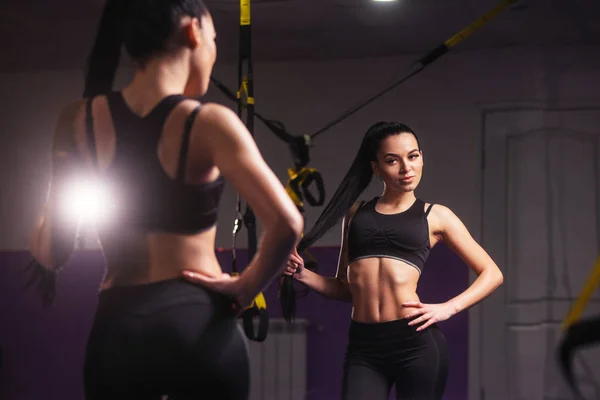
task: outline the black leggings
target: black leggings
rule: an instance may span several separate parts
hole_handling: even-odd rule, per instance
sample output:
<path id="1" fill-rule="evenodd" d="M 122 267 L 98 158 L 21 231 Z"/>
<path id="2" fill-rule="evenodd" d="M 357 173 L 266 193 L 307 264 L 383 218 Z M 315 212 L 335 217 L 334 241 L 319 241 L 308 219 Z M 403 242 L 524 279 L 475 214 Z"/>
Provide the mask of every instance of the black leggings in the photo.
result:
<path id="1" fill-rule="evenodd" d="M 387 400 L 392 386 L 395 384 L 397 400 L 441 400 L 447 377 L 449 360 L 444 336 L 437 326 L 433 325 L 420 332 L 416 332 L 416 326 L 408 326 L 408 320 L 397 320 L 383 323 L 363 323 L 352 321 L 349 333 L 349 340 L 344 367 L 342 394 L 342 400 Z"/>
<path id="2" fill-rule="evenodd" d="M 247 399 L 249 391 L 249 361 L 247 343 L 237 323 L 237 319 L 231 312 L 231 303 L 226 297 L 179 279 L 175 279 L 139 286 L 109 288 L 101 292 L 93 326 L 87 345 L 84 372 L 85 399 L 90 400 L 161 400 L 165 395 L 170 400 L 213 399 L 224 399 L 237 400 Z"/>

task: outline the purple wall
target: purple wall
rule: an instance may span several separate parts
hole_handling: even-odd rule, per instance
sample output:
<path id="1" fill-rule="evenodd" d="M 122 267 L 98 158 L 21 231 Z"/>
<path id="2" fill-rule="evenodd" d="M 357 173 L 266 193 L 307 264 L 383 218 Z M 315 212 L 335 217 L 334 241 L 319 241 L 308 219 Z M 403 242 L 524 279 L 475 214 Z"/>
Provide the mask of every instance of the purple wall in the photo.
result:
<path id="1" fill-rule="evenodd" d="M 96 291 L 102 274 L 103 260 L 98 252 L 84 252 L 76 254 L 60 276 L 57 305 L 51 310 L 43 310 L 35 293 L 21 291 L 26 279 L 20 270 L 30 258 L 26 252 L 0 252 L 0 345 L 3 350 L 3 366 L 0 372 L 0 400 L 38 400 L 44 398 L 60 398 L 66 400 L 82 400 L 81 368 L 84 348 L 96 303 Z M 298 317 L 307 319 L 311 322 L 308 339 L 308 400 L 321 400 L 338 399 L 342 365 L 349 323 L 350 308 L 349 304 L 327 300 L 311 292 L 307 297 L 298 301 Z M 424 302 L 444 301 L 465 289 L 468 283 L 468 268 L 443 245 L 438 245 L 432 253 L 423 274 L 418 294 Z M 448 340 L 451 353 L 451 370 L 446 391 L 445 400 L 463 400 L 467 398 L 468 319 L 465 312 L 440 325 Z M 337 248 L 315 248 L 310 250 L 319 262 L 321 274 L 334 275 L 337 261 Z M 276 288 L 273 284 L 265 293 L 271 317 L 280 317 L 279 304 L 276 295 Z M 219 259 L 226 270 L 231 265 L 231 252 L 219 251 Z M 244 265 L 246 253 L 238 250 L 239 265 Z"/>

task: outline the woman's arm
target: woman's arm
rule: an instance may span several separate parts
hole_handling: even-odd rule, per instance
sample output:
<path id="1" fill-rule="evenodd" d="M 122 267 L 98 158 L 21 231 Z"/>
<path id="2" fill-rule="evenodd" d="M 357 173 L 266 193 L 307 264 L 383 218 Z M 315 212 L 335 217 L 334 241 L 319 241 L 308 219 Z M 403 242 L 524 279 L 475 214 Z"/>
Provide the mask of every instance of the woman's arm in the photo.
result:
<path id="1" fill-rule="evenodd" d="M 81 174 L 85 167 L 78 153 L 73 128 L 75 119 L 78 114 L 81 102 L 77 102 L 65 107 L 59 117 L 54 133 L 52 153 L 52 169 L 50 186 L 48 196 L 43 208 L 41 215 L 37 220 L 31 236 L 31 252 L 36 261 L 47 269 L 55 270 L 66 263 L 72 254 L 75 244 L 78 222 L 75 217 L 70 218 L 65 206 L 68 186 L 76 179 L 76 174 Z"/>
<path id="2" fill-rule="evenodd" d="M 292 250 L 299 240 L 303 227 L 303 220 L 297 208 L 272 170 L 268 167 L 246 127 L 234 112 L 228 108 L 217 104 L 205 104 L 200 111 L 194 127 L 194 140 L 198 138 L 196 150 L 212 155 L 212 160 L 224 176 L 248 203 L 256 214 L 262 225 L 263 231 L 258 250 L 254 258 L 237 279 L 225 284 L 229 287 L 224 289 L 222 280 L 216 283 L 225 291 L 234 291 L 240 303 L 245 306 L 251 302 L 258 293 L 265 289 L 274 278 L 280 274 Z M 188 274 L 189 278 L 201 283 L 210 284 L 218 291 L 214 280 Z"/>
<path id="3" fill-rule="evenodd" d="M 445 242 L 478 276 L 468 289 L 457 296 L 441 304 L 426 304 L 419 302 L 406 302 L 402 306 L 414 308 L 414 310 L 404 318 L 412 319 L 408 325 L 416 325 L 424 323 L 416 329 L 420 331 L 437 322 L 443 321 L 483 300 L 503 283 L 503 274 L 495 263 L 487 253 L 472 237 L 462 222 L 449 208 L 439 205 L 435 205 L 430 215 L 430 224 L 436 237 Z"/>
<path id="4" fill-rule="evenodd" d="M 304 268 L 302 274 L 298 277 L 296 279 L 306 285 L 311 289 L 323 296 L 333 300 L 337 300 L 350 302 L 352 301 L 352 297 L 348 287 L 347 283 L 338 276 L 334 277 L 328 277 L 320 275 L 312 271 L 305 269 Z"/>
<path id="5" fill-rule="evenodd" d="M 299 263 L 303 262 L 299 255 L 293 253 L 296 257 L 292 260 L 296 265 L 289 266 L 287 272 L 295 277 L 300 282 L 306 285 L 311 289 L 320 294 L 330 299 L 351 302 L 352 298 L 347 279 L 348 258 L 347 239 L 348 229 L 350 221 L 358 208 L 358 202 L 349 211 L 345 216 L 343 220 L 341 247 L 339 256 L 337 269 L 335 277 L 326 277 L 304 268 L 303 263 L 300 267 Z M 300 273 L 294 273 L 299 267 Z"/>
<path id="6" fill-rule="evenodd" d="M 444 206 L 437 205 L 436 215 L 439 219 L 441 229 L 440 234 L 441 238 L 478 276 L 476 280 L 462 293 L 448 301 L 455 313 L 465 310 L 478 303 L 487 297 L 503 283 L 503 275 L 497 265 L 483 248 L 476 242 L 460 219 L 448 208 Z"/>

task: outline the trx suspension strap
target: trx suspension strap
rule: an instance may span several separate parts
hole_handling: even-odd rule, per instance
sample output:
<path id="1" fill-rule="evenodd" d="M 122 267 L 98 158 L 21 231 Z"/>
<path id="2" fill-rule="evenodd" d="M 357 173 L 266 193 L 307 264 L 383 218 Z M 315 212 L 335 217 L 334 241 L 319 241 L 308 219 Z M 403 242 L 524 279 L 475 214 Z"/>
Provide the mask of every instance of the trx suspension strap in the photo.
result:
<path id="1" fill-rule="evenodd" d="M 310 160 L 310 148 L 312 144 L 310 135 L 298 136 L 292 136 L 287 132 L 285 127 L 281 122 L 268 119 L 256 112 L 252 113 L 260 120 L 280 139 L 288 144 L 294 161 L 294 168 L 288 168 L 289 179 L 285 188 L 287 192 L 301 213 L 305 212 L 304 201 L 311 206 L 319 206 L 325 203 L 325 191 L 323 179 L 318 169 L 308 167 Z M 290 323 L 295 311 L 295 291 L 293 287 L 293 279 L 284 275 L 281 279 L 279 297 L 284 318 Z M 239 105 L 240 101 L 238 97 L 221 82 L 217 78 L 211 77 L 212 83 L 218 87 L 226 96 Z M 309 261 L 305 263 L 305 268 L 316 272 L 318 267 L 315 258 L 305 249 L 297 249 L 306 255 Z M 234 231 L 234 237 L 242 218 L 238 208 L 238 214 Z M 317 188 L 314 196 L 310 187 L 314 184 Z M 307 294 L 309 290 L 305 289 L 300 293 L 301 297 Z M 235 247 L 234 249 L 234 260 L 235 258 Z"/>
<path id="2" fill-rule="evenodd" d="M 516 6 L 520 0 L 503 0 L 495 7 L 450 38 L 433 49 L 411 65 L 408 72 L 403 78 L 347 111 L 311 135 L 305 135 L 301 137 L 294 137 L 288 134 L 282 124 L 265 118 L 256 113 L 257 118 L 264 122 L 278 137 L 289 145 L 292 151 L 296 166 L 295 170 L 289 171 L 290 179 L 287 186 L 288 192 L 301 211 L 303 211 L 301 196 L 303 188 L 313 180 L 319 187 L 319 179 L 315 177 L 305 181 L 299 178 L 305 175 L 307 170 L 303 170 L 308 162 L 308 153 L 310 144 L 316 137 L 339 123 L 423 70 L 426 66 L 432 63 L 448 52 L 452 48 L 471 35 L 507 8 Z M 293 318 L 295 307 L 295 294 L 292 286 L 293 278 L 283 275 L 280 290 L 280 300 L 282 304 L 284 317 L 288 322 Z M 211 77 L 212 81 L 227 95 L 237 101 L 236 96 L 231 96 L 231 92 L 219 81 Z M 317 199 L 305 194 L 309 191 L 304 191 L 307 203 Z M 302 159 L 307 160 L 304 164 Z"/>
<path id="3" fill-rule="evenodd" d="M 310 160 L 310 148 L 312 144 L 310 135 L 298 136 L 292 136 L 287 132 L 285 127 L 281 122 L 268 119 L 253 110 L 253 115 L 264 123 L 278 138 L 287 143 L 290 149 L 294 163 L 294 168 L 288 168 L 289 179 L 286 185 L 287 192 L 302 214 L 305 210 L 304 201 L 311 206 L 319 206 L 325 203 L 325 191 L 323 179 L 318 169 L 308 167 Z M 284 318 L 289 322 L 293 316 L 295 308 L 295 293 L 291 277 L 283 276 L 280 285 L 279 297 L 282 307 Z M 218 79 L 211 77 L 212 83 L 216 86 L 230 99 L 239 104 L 241 100 Z M 317 263 L 314 257 L 305 249 L 297 249 L 306 255 L 309 261 L 304 265 L 308 270 L 317 271 Z M 234 238 L 242 219 L 239 212 L 240 206 L 238 206 L 238 214 L 234 231 Z M 316 194 L 310 189 L 313 184 L 316 188 Z M 306 288 L 300 295 L 307 295 L 308 290 Z M 234 249 L 234 260 L 235 258 L 235 247 Z"/>
<path id="4" fill-rule="evenodd" d="M 566 330 L 580 319 L 582 314 L 594 291 L 600 282 L 600 256 L 598 256 L 595 264 L 577 300 L 573 305 L 569 313 L 563 322 L 562 327 L 565 331 Z"/>
<path id="5" fill-rule="evenodd" d="M 306 135 L 302 137 L 295 138 L 289 142 L 290 147 L 294 161 L 295 168 L 288 168 L 289 179 L 286 186 L 286 190 L 298 208 L 301 213 L 304 213 L 304 199 L 311 206 L 321 206 L 325 200 L 325 192 L 323 179 L 319 171 L 315 168 L 311 168 L 307 167 L 310 161 L 310 149 L 311 141 L 310 136 Z M 312 194 L 310 188 L 313 183 L 316 185 L 316 196 Z"/>
<path id="6" fill-rule="evenodd" d="M 312 140 L 331 128 L 377 99 L 419 73 L 428 65 L 432 63 L 449 51 L 450 49 L 458 44 L 494 18 L 500 13 L 511 6 L 513 6 L 521 0 L 504 0 L 495 7 L 456 34 L 423 56 L 409 67 L 408 73 L 401 79 L 354 107 L 341 114 L 341 115 L 311 135 Z"/>
<path id="7" fill-rule="evenodd" d="M 322 128 L 310 135 L 306 135 L 302 138 L 295 138 L 287 133 L 280 122 L 268 119 L 255 112 L 256 117 L 265 123 L 273 133 L 288 144 L 297 139 L 303 140 L 304 142 L 309 143 L 323 133 L 358 111 L 385 94 L 419 73 L 426 67 L 441 57 L 469 36 L 489 22 L 507 8 L 511 8 L 518 9 L 521 0 L 503 0 L 499 4 L 444 42 L 434 48 L 412 64 L 407 74 L 402 78 L 356 106 L 348 110 Z M 236 97 L 232 93 L 227 87 L 214 77 L 211 77 L 211 81 L 231 99 L 236 101 Z"/>
<path id="8" fill-rule="evenodd" d="M 285 187 L 287 192 L 302 214 L 305 210 L 305 202 L 311 206 L 319 206 L 325 203 L 325 190 L 322 176 L 317 169 L 308 167 L 310 160 L 310 149 L 312 142 L 309 135 L 299 136 L 292 136 L 287 132 L 285 127 L 281 122 L 268 119 L 253 110 L 253 115 L 264 123 L 278 138 L 287 143 L 290 149 L 294 163 L 294 168 L 288 168 L 289 179 Z M 293 287 L 293 278 L 282 275 L 280 284 L 279 297 L 284 318 L 289 322 L 293 317 L 295 310 L 295 304 L 296 292 Z M 226 96 L 239 105 L 241 101 L 235 94 L 216 78 L 211 77 L 212 83 L 218 87 Z M 307 256 L 308 260 L 305 265 L 306 268 L 316 272 L 318 267 L 316 260 L 306 249 L 297 249 Z M 239 211 L 240 207 L 238 202 L 238 214 L 234 231 L 234 237 L 241 224 L 242 218 Z M 305 289 L 300 293 L 301 297 L 307 294 L 309 290 Z M 314 195 L 311 186 L 316 186 L 316 192 Z M 235 243 L 234 245 L 234 261 L 235 259 Z"/>
<path id="9" fill-rule="evenodd" d="M 250 0 L 240 0 L 240 33 L 238 75 L 238 85 L 239 89 L 236 97 L 238 105 L 238 116 L 244 121 L 249 132 L 254 136 L 254 90 L 251 51 L 251 23 Z M 268 332 L 269 320 L 264 296 L 261 291 L 256 297 L 251 305 L 244 310 L 241 317 L 246 335 L 250 340 L 261 342 L 265 340 Z M 234 222 L 232 256 L 232 274 L 236 276 L 239 272 L 237 268 L 236 245 L 236 237 L 243 224 L 246 226 L 248 242 L 248 263 L 254 258 L 257 250 L 256 217 L 250 206 L 246 204 L 246 210 L 242 218 L 241 212 L 242 204 L 241 198 L 238 192 L 237 196 L 236 217 Z M 255 318 L 258 318 L 258 330 L 255 330 L 254 323 Z"/>
<path id="10" fill-rule="evenodd" d="M 562 327 L 564 331 L 564 335 L 559 344 L 557 354 L 561 372 L 566 381 L 570 387 L 577 400 L 584 399 L 577 385 L 573 369 L 573 360 L 575 351 L 587 346 L 600 342 L 600 316 L 580 320 L 586 306 L 593 293 L 600 283 L 600 256 L 597 257 L 596 263 L 577 300 L 572 307 L 569 313 L 563 322 Z"/>
<path id="11" fill-rule="evenodd" d="M 303 215 L 305 210 L 304 201 L 309 205 L 314 207 L 323 205 L 325 200 L 325 189 L 323 179 L 321 175 L 317 169 L 306 167 L 310 160 L 309 151 L 309 147 L 311 142 L 310 137 L 307 135 L 301 138 L 298 138 L 290 144 L 294 160 L 295 168 L 288 168 L 289 179 L 285 188 L 288 194 Z M 296 309 L 296 298 L 298 293 L 302 297 L 308 294 L 308 289 L 306 288 L 301 292 L 296 291 L 293 285 L 295 280 L 290 276 L 282 275 L 280 282 L 279 292 L 278 294 L 284 319 L 289 323 L 294 318 Z M 298 251 L 303 253 L 308 259 L 304 267 L 316 272 L 318 268 L 316 260 L 308 250 L 303 248 L 298 248 Z M 310 186 L 314 183 L 316 187 L 316 196 L 311 193 Z"/>

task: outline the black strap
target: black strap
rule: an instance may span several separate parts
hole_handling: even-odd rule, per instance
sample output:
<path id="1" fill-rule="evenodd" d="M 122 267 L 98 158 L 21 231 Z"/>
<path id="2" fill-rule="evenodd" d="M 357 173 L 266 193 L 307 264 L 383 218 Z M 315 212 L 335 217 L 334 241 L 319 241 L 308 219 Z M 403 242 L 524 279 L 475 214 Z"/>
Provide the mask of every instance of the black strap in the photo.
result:
<path id="1" fill-rule="evenodd" d="M 430 211 L 434 204 L 432 202 L 428 207 L 425 212 L 425 217 L 427 217 Z"/>
<path id="2" fill-rule="evenodd" d="M 317 170 L 313 170 L 302 180 L 301 185 L 302 191 L 306 200 L 308 204 L 314 207 L 323 205 L 325 198 L 325 189 L 323 179 L 320 173 Z M 314 182 L 316 185 L 317 193 L 317 197 L 313 196 L 313 195 L 309 189 L 310 185 Z"/>
<path id="3" fill-rule="evenodd" d="M 583 400 L 584 398 L 578 386 L 575 372 L 574 359 L 577 351 L 587 347 L 600 344 L 600 316 L 596 315 L 576 322 L 569 327 L 560 341 L 557 350 L 557 356 L 560 368 L 560 371 L 567 382 L 576 400 Z"/>
<path id="4" fill-rule="evenodd" d="M 92 104 L 94 97 L 88 99 L 86 103 L 85 120 L 86 134 L 88 143 L 90 150 L 93 167 L 97 167 L 97 150 L 94 132 L 94 128 L 93 123 L 94 121 L 92 111 Z"/>
<path id="5" fill-rule="evenodd" d="M 257 251 L 258 242 L 257 237 L 256 221 L 256 217 L 253 211 L 249 205 L 247 205 L 246 212 L 244 213 L 243 220 L 247 230 L 248 252 L 248 262 L 250 262 L 254 257 Z"/>
<path id="6" fill-rule="evenodd" d="M 238 115 L 245 124 L 250 134 L 254 137 L 254 80 L 251 41 L 251 25 L 250 0 L 240 2 L 240 34 L 239 45 L 238 78 Z M 266 309 L 254 306 L 244 312 L 243 320 L 246 336 L 251 340 L 260 342 L 266 339 L 269 323 L 269 317 Z M 255 257 L 258 245 L 257 240 L 256 217 L 250 205 L 246 202 L 246 210 L 243 217 L 243 222 L 247 230 L 248 250 L 248 263 Z M 259 316 L 259 321 L 258 334 L 254 334 L 254 329 L 253 322 L 254 316 Z M 238 200 L 237 212 L 239 216 L 241 206 L 240 195 L 238 192 L 237 196 Z"/>
<path id="7" fill-rule="evenodd" d="M 253 307 L 246 309 L 242 315 L 243 324 L 244 330 L 248 339 L 254 341 L 258 342 L 262 342 L 266 339 L 268 331 L 269 325 L 269 318 L 267 310 L 253 306 Z M 255 317 L 258 317 L 258 328 L 256 331 L 255 328 L 254 321 Z"/>
<path id="8" fill-rule="evenodd" d="M 184 182 L 186 169 L 189 144 L 192 129 L 195 118 L 197 114 L 201 107 L 199 104 L 189 115 L 186 120 L 185 127 L 183 134 L 182 141 L 180 149 L 176 179 L 180 182 Z"/>

